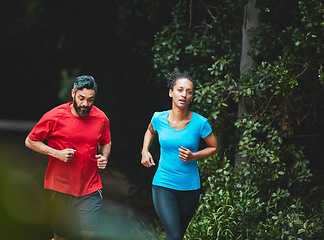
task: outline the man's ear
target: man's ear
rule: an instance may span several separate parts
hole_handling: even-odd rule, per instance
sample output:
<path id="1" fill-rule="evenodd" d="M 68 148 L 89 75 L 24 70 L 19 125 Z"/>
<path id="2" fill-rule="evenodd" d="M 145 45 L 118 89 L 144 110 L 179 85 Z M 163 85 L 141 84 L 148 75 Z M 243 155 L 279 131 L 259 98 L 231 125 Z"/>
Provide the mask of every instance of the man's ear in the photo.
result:
<path id="1" fill-rule="evenodd" d="M 75 93 L 74 89 L 72 89 L 71 92 L 72 99 L 74 99 Z"/>

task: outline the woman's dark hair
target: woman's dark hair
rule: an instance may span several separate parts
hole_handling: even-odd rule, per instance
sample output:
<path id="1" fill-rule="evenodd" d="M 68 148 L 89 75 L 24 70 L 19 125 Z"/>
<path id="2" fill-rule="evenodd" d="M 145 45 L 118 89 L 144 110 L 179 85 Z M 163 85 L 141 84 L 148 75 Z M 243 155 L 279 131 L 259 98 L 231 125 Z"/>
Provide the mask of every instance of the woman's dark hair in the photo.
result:
<path id="1" fill-rule="evenodd" d="M 91 76 L 86 75 L 82 75 L 82 76 L 77 77 L 74 83 L 74 84 L 73 88 L 75 92 L 78 90 L 82 90 L 84 88 L 90 89 L 94 89 L 96 94 L 97 92 L 97 85 L 94 78 Z"/>
<path id="2" fill-rule="evenodd" d="M 181 72 L 176 71 L 176 72 L 168 74 L 167 81 L 167 87 L 172 90 L 173 90 L 174 85 L 175 85 L 177 80 L 183 78 L 190 80 L 193 84 L 194 88 L 193 90 L 195 90 L 196 86 L 196 84 L 195 82 L 188 73 L 187 71 Z"/>

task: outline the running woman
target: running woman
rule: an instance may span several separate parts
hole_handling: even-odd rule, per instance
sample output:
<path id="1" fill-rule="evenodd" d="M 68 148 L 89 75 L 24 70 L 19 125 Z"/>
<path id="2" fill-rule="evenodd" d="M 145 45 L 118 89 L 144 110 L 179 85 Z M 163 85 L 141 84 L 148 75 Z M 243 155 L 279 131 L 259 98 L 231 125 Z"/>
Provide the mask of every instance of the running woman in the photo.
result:
<path id="1" fill-rule="evenodd" d="M 155 112 L 152 118 L 144 137 L 141 163 L 148 168 L 156 165 L 149 151 L 149 147 L 157 136 L 160 144 L 160 157 L 158 167 L 153 179 L 152 186 L 152 194 L 154 206 L 158 216 L 165 230 L 168 240 L 180 240 L 184 237 L 187 227 L 191 220 L 194 214 L 199 202 L 201 184 L 197 164 L 197 160 L 206 158 L 217 153 L 217 146 L 216 139 L 206 118 L 188 109 L 189 105 L 193 100 L 195 88 L 195 83 L 187 72 L 182 73 L 176 72 L 168 76 L 169 95 L 172 99 L 172 109 L 161 112 Z M 207 147 L 201 150 L 198 150 L 199 143 L 201 138 L 206 142 Z"/>

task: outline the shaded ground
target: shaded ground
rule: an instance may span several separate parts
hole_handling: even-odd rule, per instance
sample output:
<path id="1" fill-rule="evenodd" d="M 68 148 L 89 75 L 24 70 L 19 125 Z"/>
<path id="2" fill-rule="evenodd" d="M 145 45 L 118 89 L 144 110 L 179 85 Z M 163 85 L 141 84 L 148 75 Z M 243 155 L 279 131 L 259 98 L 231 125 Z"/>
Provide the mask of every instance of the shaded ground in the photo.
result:
<path id="1" fill-rule="evenodd" d="M 47 158 L 28 149 L 24 145 L 24 140 L 29 130 L 33 126 L 33 122 L 0 121 L 0 239 L 13 240 L 27 239 L 42 240 L 51 239 L 52 235 L 48 213 L 48 192 L 43 189 L 43 179 L 47 163 Z M 139 211 L 134 203 L 140 201 L 128 191 L 130 186 L 125 177 L 118 172 L 110 169 L 103 174 L 104 196 L 100 234 L 102 239 L 113 240 L 137 240 L 154 239 L 154 231 L 152 227 L 152 221 L 145 211 Z"/>

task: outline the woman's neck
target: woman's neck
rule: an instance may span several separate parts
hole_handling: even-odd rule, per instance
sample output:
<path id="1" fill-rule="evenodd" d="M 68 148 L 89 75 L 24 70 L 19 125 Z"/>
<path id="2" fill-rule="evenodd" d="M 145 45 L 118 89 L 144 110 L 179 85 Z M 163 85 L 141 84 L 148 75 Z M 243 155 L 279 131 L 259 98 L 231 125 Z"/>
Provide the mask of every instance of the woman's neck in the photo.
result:
<path id="1" fill-rule="evenodd" d="M 188 108 L 184 109 L 175 108 L 171 108 L 173 109 L 169 112 L 171 112 L 171 116 L 170 116 L 172 121 L 179 122 L 180 122 L 189 118 L 189 112 Z"/>

